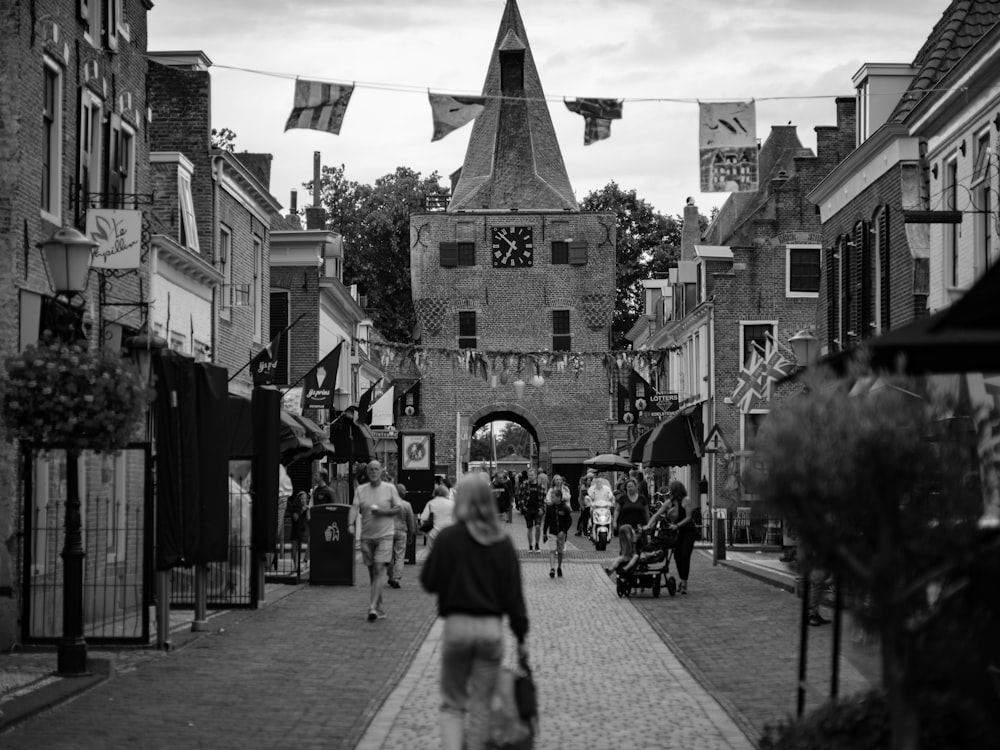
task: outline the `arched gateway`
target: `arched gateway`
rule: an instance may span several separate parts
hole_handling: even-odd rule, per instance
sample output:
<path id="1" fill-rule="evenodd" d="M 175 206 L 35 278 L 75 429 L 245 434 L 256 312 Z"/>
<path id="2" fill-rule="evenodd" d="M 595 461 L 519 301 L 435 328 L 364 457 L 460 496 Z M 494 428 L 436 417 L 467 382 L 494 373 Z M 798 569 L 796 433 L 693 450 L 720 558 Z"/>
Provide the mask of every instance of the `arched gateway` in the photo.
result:
<path id="1" fill-rule="evenodd" d="M 399 428 L 433 430 L 435 437 L 437 471 L 449 474 L 461 473 L 468 458 L 468 442 L 475 427 L 503 417 L 523 424 L 538 439 L 540 466 L 575 481 L 582 459 L 611 448 L 611 389 L 602 354 L 608 347 L 615 287 L 615 215 L 581 212 L 568 178 L 516 0 L 507 0 L 483 88 L 485 107 L 474 122 L 465 160 L 446 210 L 411 214 L 410 231 L 412 293 L 426 356 L 421 366 L 421 415 L 401 418 Z"/>

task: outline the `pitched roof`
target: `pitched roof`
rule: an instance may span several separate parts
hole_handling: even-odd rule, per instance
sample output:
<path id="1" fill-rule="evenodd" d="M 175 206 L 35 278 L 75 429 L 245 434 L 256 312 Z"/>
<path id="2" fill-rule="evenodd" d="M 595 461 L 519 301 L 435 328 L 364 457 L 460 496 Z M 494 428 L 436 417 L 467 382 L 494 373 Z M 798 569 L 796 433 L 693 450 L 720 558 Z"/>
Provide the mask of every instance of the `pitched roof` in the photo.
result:
<path id="1" fill-rule="evenodd" d="M 890 118 L 891 121 L 903 121 L 921 99 L 933 90 L 937 84 L 1000 19 L 1000 3 L 996 0 L 952 0 L 913 61 L 913 67 L 918 70 Z"/>
<path id="2" fill-rule="evenodd" d="M 461 175 L 448 208 L 449 214 L 460 210 L 505 209 L 536 210 L 540 209 L 579 210 L 563 160 L 523 23 L 515 0 L 507 0 L 491 57 L 482 93 L 487 99 L 484 111 L 475 119 Z M 524 51 L 523 73 L 524 91 L 522 96 L 502 96 L 500 54 L 505 51 Z"/>

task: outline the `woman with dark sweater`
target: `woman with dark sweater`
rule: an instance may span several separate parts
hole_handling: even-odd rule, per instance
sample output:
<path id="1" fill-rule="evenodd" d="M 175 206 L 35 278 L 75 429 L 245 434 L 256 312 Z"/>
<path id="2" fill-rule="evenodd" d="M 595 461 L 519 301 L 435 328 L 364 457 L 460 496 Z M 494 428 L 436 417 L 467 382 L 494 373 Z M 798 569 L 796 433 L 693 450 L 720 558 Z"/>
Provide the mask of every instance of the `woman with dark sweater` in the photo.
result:
<path id="1" fill-rule="evenodd" d="M 442 701 L 440 719 L 441 747 L 447 750 L 481 750 L 487 741 L 490 704 L 503 657 L 502 616 L 508 616 L 511 629 L 517 638 L 519 657 L 527 660 L 526 638 L 528 623 L 522 588 L 520 565 L 513 543 L 503 531 L 489 481 L 481 476 L 468 474 L 457 485 L 455 509 L 456 523 L 441 531 L 421 571 L 420 580 L 426 591 L 437 595 L 439 615 L 445 619 L 442 647 L 441 680 Z"/>
<path id="2" fill-rule="evenodd" d="M 665 514 L 668 522 L 668 528 L 677 532 L 677 537 L 674 550 L 674 559 L 679 578 L 678 593 L 688 594 L 688 580 L 690 572 L 690 563 L 697 535 L 694 513 L 689 506 L 687 491 L 684 484 L 676 480 L 669 483 L 670 498 L 653 516 L 646 525 L 647 532 L 653 530 L 658 519 Z"/>

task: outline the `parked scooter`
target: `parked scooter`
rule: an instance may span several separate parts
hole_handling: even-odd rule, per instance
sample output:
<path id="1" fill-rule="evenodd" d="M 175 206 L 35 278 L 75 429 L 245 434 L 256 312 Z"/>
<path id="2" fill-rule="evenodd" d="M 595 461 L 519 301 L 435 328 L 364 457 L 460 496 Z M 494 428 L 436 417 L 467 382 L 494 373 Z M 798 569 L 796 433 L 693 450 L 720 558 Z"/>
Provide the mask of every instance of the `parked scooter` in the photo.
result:
<path id="1" fill-rule="evenodd" d="M 613 535 L 613 509 L 615 504 L 614 495 L 609 482 L 601 477 L 594 479 L 587 493 L 590 498 L 591 512 L 589 537 L 599 551 L 605 551 Z"/>

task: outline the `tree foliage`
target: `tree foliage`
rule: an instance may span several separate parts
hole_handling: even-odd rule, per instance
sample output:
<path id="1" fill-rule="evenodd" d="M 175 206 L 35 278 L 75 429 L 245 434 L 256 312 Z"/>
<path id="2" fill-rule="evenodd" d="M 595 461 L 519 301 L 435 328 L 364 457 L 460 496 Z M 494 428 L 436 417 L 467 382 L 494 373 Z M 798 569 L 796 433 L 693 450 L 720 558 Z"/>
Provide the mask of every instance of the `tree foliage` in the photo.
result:
<path id="1" fill-rule="evenodd" d="M 372 186 L 347 179 L 344 166 L 324 167 L 321 176 L 321 201 L 328 214 L 328 227 L 342 235 L 344 240 L 344 284 L 358 284 L 360 293 L 367 296 L 367 306 L 376 325 L 385 337 L 394 341 L 406 342 L 411 340 L 415 319 L 411 290 L 409 246 L 409 219 L 411 212 L 424 210 L 426 195 L 445 191 L 436 172 L 426 177 L 406 167 L 399 167 L 393 172 L 378 178 Z M 311 181 L 304 186 L 312 191 Z"/>
<path id="2" fill-rule="evenodd" d="M 224 127 L 220 129 L 211 129 L 211 148 L 226 150 L 232 153 L 235 149 L 235 143 L 237 134 L 229 128 Z"/>
<path id="3" fill-rule="evenodd" d="M 893 748 L 914 748 L 920 732 L 916 699 L 922 680 L 970 685 L 968 674 L 957 680 L 954 665 L 940 652 L 943 635 L 953 628 L 956 612 L 976 607 L 977 618 L 961 617 L 966 639 L 975 640 L 980 629 L 995 629 L 1000 606 L 996 592 L 973 604 L 966 596 L 982 564 L 997 557 L 998 541 L 977 527 L 983 506 L 968 418 L 962 418 L 956 390 L 941 389 L 939 380 L 879 376 L 859 368 L 848 380 L 818 374 L 806 378 L 806 391 L 774 408 L 763 425 L 754 448 L 755 469 L 748 478 L 753 488 L 800 533 L 810 562 L 836 574 L 858 621 L 881 636 L 883 679 L 892 719 Z M 980 673 L 990 663 L 979 659 Z M 994 645 L 993 658 L 1000 658 Z"/>
<path id="4" fill-rule="evenodd" d="M 682 217 L 663 216 L 643 199 L 638 197 L 635 190 L 625 190 L 613 181 L 601 189 L 590 192 L 581 202 L 581 208 L 586 211 L 606 211 L 615 213 L 617 233 L 616 262 L 616 295 L 613 325 L 613 347 L 624 348 L 629 343 L 625 336 L 643 310 L 643 292 L 640 280 L 653 277 L 654 272 L 666 272 L 668 268 L 675 266 L 680 253 Z"/>
<path id="5" fill-rule="evenodd" d="M 513 454 L 527 457 L 533 454 L 532 445 L 534 438 L 522 425 L 510 421 L 501 426 L 494 425 L 494 438 L 496 442 L 496 455 L 499 460 Z M 472 436 L 470 451 L 470 459 L 475 460 L 490 460 L 493 454 L 490 439 L 490 425 L 486 424 Z"/>

